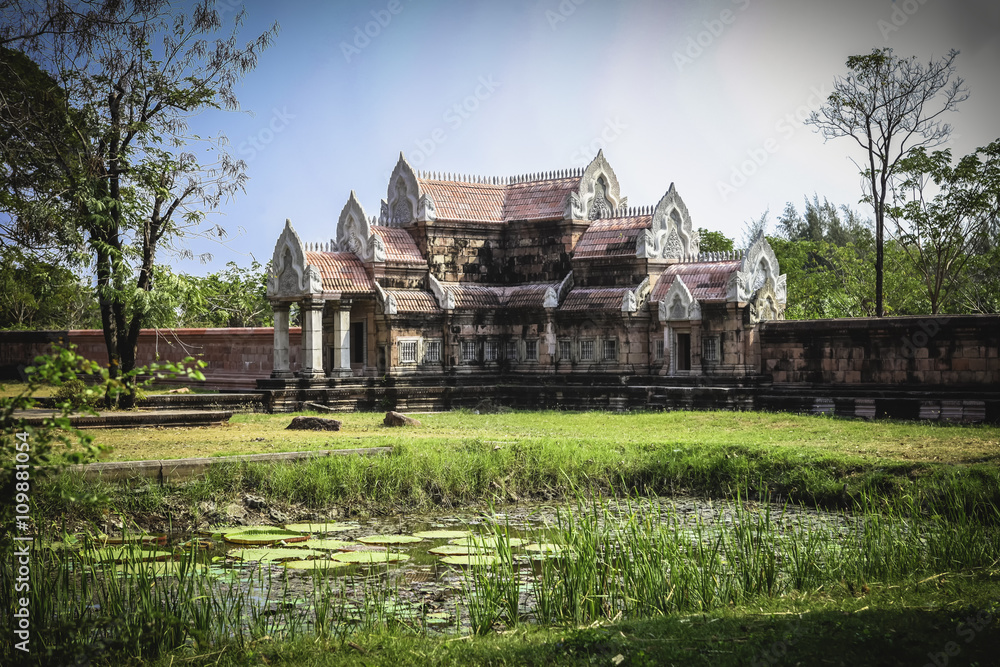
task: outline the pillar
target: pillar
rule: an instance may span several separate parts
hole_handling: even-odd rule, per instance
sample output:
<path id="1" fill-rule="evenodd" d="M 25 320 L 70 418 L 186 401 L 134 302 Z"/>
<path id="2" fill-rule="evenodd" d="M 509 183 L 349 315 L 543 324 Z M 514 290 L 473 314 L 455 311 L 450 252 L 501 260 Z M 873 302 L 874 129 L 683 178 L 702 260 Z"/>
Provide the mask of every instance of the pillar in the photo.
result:
<path id="1" fill-rule="evenodd" d="M 320 378 L 324 376 L 322 360 L 322 319 L 323 301 L 308 299 L 301 301 L 300 309 L 302 324 L 302 368 L 298 375 L 304 378 Z"/>
<path id="2" fill-rule="evenodd" d="M 274 321 L 273 364 L 271 378 L 289 378 L 293 376 L 290 368 L 289 319 L 290 303 L 272 302 Z"/>
<path id="3" fill-rule="evenodd" d="M 337 376 L 351 376 L 350 321 L 351 302 L 347 300 L 341 300 L 335 309 L 333 315 L 333 338 L 334 336 L 332 375 Z"/>

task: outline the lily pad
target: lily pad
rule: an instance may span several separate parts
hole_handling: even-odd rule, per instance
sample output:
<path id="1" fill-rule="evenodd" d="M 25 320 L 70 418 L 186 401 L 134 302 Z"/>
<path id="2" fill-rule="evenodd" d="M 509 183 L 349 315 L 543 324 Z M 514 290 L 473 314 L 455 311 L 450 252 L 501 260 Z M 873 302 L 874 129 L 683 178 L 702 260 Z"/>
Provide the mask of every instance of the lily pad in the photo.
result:
<path id="1" fill-rule="evenodd" d="M 293 523 L 285 525 L 285 529 L 289 531 L 301 533 L 313 533 L 318 534 L 348 531 L 359 527 L 355 524 L 349 524 L 334 522 L 317 522 L 315 523 Z"/>
<path id="2" fill-rule="evenodd" d="M 414 536 L 424 539 L 432 540 L 443 539 L 454 539 L 469 536 L 472 534 L 470 530 L 430 530 L 428 531 L 422 531 L 413 533 Z"/>
<path id="3" fill-rule="evenodd" d="M 223 536 L 221 535 L 227 532 L 233 532 L 253 529 L 258 527 L 253 526 L 231 525 L 227 525 L 223 526 L 214 526 L 196 531 L 200 535 L 208 537 Z"/>
<path id="4" fill-rule="evenodd" d="M 466 545 L 445 544 L 429 549 L 428 553 L 435 555 L 444 556 L 463 555 L 484 553 L 484 550 L 474 546 Z"/>
<path id="5" fill-rule="evenodd" d="M 451 619 L 451 614 L 447 612 L 432 612 L 425 615 L 425 622 L 430 625 L 437 625 L 449 623 Z"/>
<path id="6" fill-rule="evenodd" d="M 295 570 L 318 570 L 320 571 L 333 570 L 349 566 L 349 563 L 328 559 L 315 559 L 317 560 L 295 561 L 287 561 L 284 565 L 286 569 Z"/>
<path id="7" fill-rule="evenodd" d="M 358 542 L 370 545 L 400 545 L 421 542 L 422 538 L 411 535 L 373 535 L 359 538 Z"/>
<path id="8" fill-rule="evenodd" d="M 487 535 L 474 535 L 463 538 L 450 540 L 449 544 L 464 546 L 470 546 L 488 549 L 496 549 L 500 540 L 499 536 Z M 518 547 L 525 543 L 523 539 L 511 537 L 506 540 L 511 548 Z"/>
<path id="9" fill-rule="evenodd" d="M 558 554 L 565 550 L 565 547 L 561 545 L 550 543 L 533 543 L 524 546 L 523 548 L 527 551 L 553 555 Z"/>
<path id="10" fill-rule="evenodd" d="M 459 555 L 449 556 L 441 558 L 441 562 L 451 565 L 466 566 L 481 566 L 494 564 L 500 560 L 496 555 L 488 554 L 468 554 L 466 555 Z"/>
<path id="11" fill-rule="evenodd" d="M 384 552 L 364 551 L 353 551 L 351 552 L 343 552 L 337 553 L 332 556 L 333 559 L 341 562 L 363 564 L 399 562 L 408 560 L 409 556 L 405 554 Z"/>
<path id="12" fill-rule="evenodd" d="M 318 557 L 327 555 L 324 552 L 315 550 L 298 548 L 259 548 L 255 549 L 242 549 L 229 552 L 229 556 L 245 561 L 275 562 L 289 560 L 304 560 L 311 557 Z"/>
<path id="13" fill-rule="evenodd" d="M 256 528 L 224 533 L 223 538 L 226 542 L 239 545 L 267 545 L 279 542 L 299 542 L 308 540 L 310 536 L 279 528 L 271 527 L 261 527 Z"/>

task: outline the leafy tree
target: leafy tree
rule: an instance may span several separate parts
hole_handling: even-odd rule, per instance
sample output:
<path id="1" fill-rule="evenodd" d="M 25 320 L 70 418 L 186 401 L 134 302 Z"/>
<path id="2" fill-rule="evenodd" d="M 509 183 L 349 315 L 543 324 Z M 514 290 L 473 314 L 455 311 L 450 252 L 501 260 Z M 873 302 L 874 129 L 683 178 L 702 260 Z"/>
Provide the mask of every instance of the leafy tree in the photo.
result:
<path id="1" fill-rule="evenodd" d="M 83 283 L 77 273 L 62 263 L 39 258 L 36 254 L 24 251 L 16 246 L 0 245 L 0 329 L 70 329 L 95 327 L 98 323 L 97 306 L 87 285 Z"/>
<path id="2" fill-rule="evenodd" d="M 267 268 L 254 261 L 249 268 L 240 267 L 231 261 L 224 270 L 201 277 L 173 273 L 168 267 L 157 266 L 154 274 L 157 287 L 150 315 L 150 326 L 167 328 L 182 327 L 243 327 L 270 326 L 272 322 L 271 311 L 266 296 Z"/>
<path id="3" fill-rule="evenodd" d="M 734 250 L 734 240 L 725 236 L 722 232 L 714 231 L 710 231 L 704 228 L 699 228 L 698 231 L 700 238 L 700 251 L 705 252 L 717 252 L 730 251 Z"/>
<path id="4" fill-rule="evenodd" d="M 951 127 L 940 119 L 945 112 L 952 111 L 969 96 L 962 79 L 955 75 L 955 60 L 959 52 L 952 50 L 945 58 L 922 65 L 914 58 L 895 57 L 891 48 L 875 49 L 869 54 L 848 57 L 848 76 L 835 79 L 833 91 L 822 108 L 807 120 L 825 138 L 852 137 L 864 152 L 864 165 L 858 165 L 864 177 L 864 198 L 874 208 L 876 235 L 876 316 L 884 316 L 883 290 L 884 284 L 884 223 L 889 194 L 901 160 L 914 148 L 933 148 L 945 142 L 951 133 Z"/>
<path id="5" fill-rule="evenodd" d="M 894 191 L 894 203 L 888 210 L 901 244 L 922 279 L 932 313 L 939 313 L 958 291 L 965 278 L 966 268 L 977 247 L 991 242 L 986 233 L 992 229 L 1000 215 L 1000 139 L 959 160 L 953 167 L 950 150 L 936 151 L 930 154 L 918 147 L 899 163 L 900 184 Z"/>
<path id="6" fill-rule="evenodd" d="M 0 139 L 9 138 L 17 150 L 3 149 L 4 179 L 15 174 L 33 174 L 26 188 L 3 184 L 7 209 L 27 235 L 46 236 L 53 209 L 65 215 L 84 240 L 93 262 L 102 325 L 113 377 L 134 368 L 139 334 L 152 307 L 153 277 L 156 253 L 186 234 L 198 233 L 207 212 L 243 189 L 246 179 L 245 164 L 230 157 L 224 137 L 202 139 L 187 135 L 187 117 L 208 109 L 239 109 L 233 86 L 256 65 L 259 52 L 268 46 L 276 32 L 275 26 L 241 48 L 236 35 L 246 13 L 240 13 L 229 37 L 211 39 L 223 26 L 212 2 L 200 0 L 187 12 L 172 10 L 164 2 L 138 1 L 107 3 L 105 20 L 92 23 L 86 35 L 54 33 L 39 41 L 27 41 L 17 57 L 6 56 L 0 68 L 6 68 L 17 93 L 0 106 Z M 204 165 L 187 144 L 204 140 L 217 159 Z M 22 57 L 31 57 L 45 75 L 20 76 L 30 69 Z M 21 30 L 35 20 L 19 3 Z M 51 105 L 39 110 L 34 101 L 40 98 Z M 215 226 L 206 233 L 224 235 L 224 230 Z"/>

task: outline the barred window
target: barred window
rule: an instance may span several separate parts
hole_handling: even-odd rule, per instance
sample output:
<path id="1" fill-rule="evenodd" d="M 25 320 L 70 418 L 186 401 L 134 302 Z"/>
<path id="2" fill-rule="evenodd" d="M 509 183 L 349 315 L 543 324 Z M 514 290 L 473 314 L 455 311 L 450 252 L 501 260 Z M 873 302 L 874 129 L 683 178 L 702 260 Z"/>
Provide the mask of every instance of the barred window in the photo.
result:
<path id="1" fill-rule="evenodd" d="M 563 361 L 571 361 L 572 351 L 572 344 L 570 340 L 558 340 L 559 359 Z"/>
<path id="2" fill-rule="evenodd" d="M 584 340 L 580 342 L 580 361 L 594 361 L 595 345 L 593 340 Z"/>
<path id="3" fill-rule="evenodd" d="M 664 357 L 665 348 L 664 345 L 664 339 L 660 338 L 656 340 L 655 349 L 655 358 L 658 360 L 662 360 Z"/>
<path id="4" fill-rule="evenodd" d="M 618 361 L 617 340 L 603 340 L 603 361 Z"/>
<path id="5" fill-rule="evenodd" d="M 440 363 L 441 359 L 441 340 L 432 340 L 430 341 L 426 341 L 424 345 L 424 363 Z"/>
<path id="6" fill-rule="evenodd" d="M 506 344 L 506 359 L 509 361 L 518 361 L 518 340 L 508 340 Z"/>
<path id="7" fill-rule="evenodd" d="M 484 344 L 484 360 L 488 362 L 494 362 L 498 359 L 499 353 L 499 343 L 494 340 L 487 340 Z"/>
<path id="8" fill-rule="evenodd" d="M 476 347 L 477 349 L 476 341 L 465 340 L 461 341 L 462 362 L 473 362 L 477 360 Z"/>
<path id="9" fill-rule="evenodd" d="M 525 340 L 525 360 L 530 361 L 538 361 L 538 340 Z"/>
<path id="10" fill-rule="evenodd" d="M 416 363 L 417 359 L 417 341 L 415 340 L 398 341 L 399 357 L 399 362 L 403 364 Z"/>
<path id="11" fill-rule="evenodd" d="M 719 359 L 719 336 L 711 336 L 703 338 L 703 360 L 709 362 L 717 362 Z"/>

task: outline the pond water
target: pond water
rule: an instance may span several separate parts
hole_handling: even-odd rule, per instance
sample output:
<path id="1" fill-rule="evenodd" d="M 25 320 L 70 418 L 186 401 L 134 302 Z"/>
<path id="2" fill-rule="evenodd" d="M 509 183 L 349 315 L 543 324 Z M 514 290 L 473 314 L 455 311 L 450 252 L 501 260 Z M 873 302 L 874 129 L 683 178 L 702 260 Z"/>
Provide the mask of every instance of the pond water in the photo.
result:
<path id="1" fill-rule="evenodd" d="M 107 551 L 99 559 L 118 562 L 116 571 L 131 575 L 140 569 L 174 573 L 185 549 L 196 543 L 197 571 L 220 598 L 241 601 L 232 607 L 249 624 L 270 623 L 272 634 L 299 623 L 305 630 L 332 620 L 336 624 L 402 623 L 429 631 L 462 632 L 491 614 L 500 620 L 505 595 L 508 623 L 512 613 L 521 620 L 553 620 L 553 589 L 559 589 L 561 609 L 572 607 L 567 598 L 597 599 L 591 614 L 608 616 L 637 607 L 628 590 L 670 586 L 670 591 L 645 606 L 680 604 L 672 597 L 679 584 L 698 590 L 698 577 L 719 579 L 714 568 L 732 568 L 741 560 L 749 568 L 765 570 L 788 557 L 779 553 L 782 541 L 820 533 L 828 538 L 852 534 L 853 521 L 847 516 L 773 504 L 670 497 L 563 504 L 533 504 L 505 507 L 502 511 L 457 513 L 448 515 L 379 517 L 351 522 L 315 521 L 310 526 L 292 525 L 287 533 L 268 534 L 266 527 L 225 527 L 211 535 L 169 535 L 165 544 L 143 546 L 141 551 Z M 610 583 L 586 580 L 608 576 L 610 570 L 619 594 L 608 593 Z M 648 557 L 657 575 L 632 566 Z M 457 563 L 464 555 L 486 566 L 471 568 Z M 139 557 L 161 556 L 160 562 L 133 562 Z M 254 544 L 281 537 L 285 539 L 267 547 Z M 601 574 L 595 563 L 614 563 Z M 371 559 L 370 563 L 342 563 L 352 559 Z M 718 537 L 740 534 L 731 543 Z M 681 572 L 684 563 L 694 563 L 689 571 Z M 499 559 L 504 568 L 487 566 Z M 546 568 L 557 561 L 562 569 Z M 688 584 L 677 583 L 683 574 Z"/>

